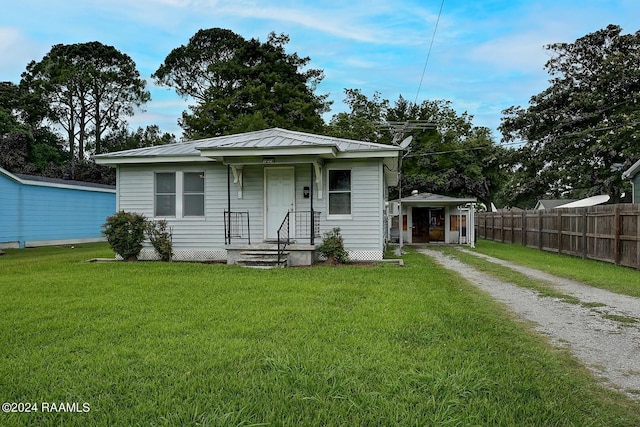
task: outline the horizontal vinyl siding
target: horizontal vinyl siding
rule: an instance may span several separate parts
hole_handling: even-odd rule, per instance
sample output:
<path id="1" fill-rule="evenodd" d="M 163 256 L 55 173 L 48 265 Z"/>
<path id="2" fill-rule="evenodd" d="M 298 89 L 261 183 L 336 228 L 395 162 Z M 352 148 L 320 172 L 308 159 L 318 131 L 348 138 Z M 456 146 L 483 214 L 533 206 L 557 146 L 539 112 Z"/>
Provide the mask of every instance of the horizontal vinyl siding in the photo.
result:
<path id="1" fill-rule="evenodd" d="M 378 161 L 355 161 L 345 162 L 337 161 L 325 164 L 322 170 L 323 191 L 321 200 L 314 182 L 314 210 L 321 212 L 320 219 L 321 234 L 338 226 L 344 238 L 346 248 L 351 251 L 378 251 L 383 249 L 382 234 L 382 202 L 385 189 L 382 185 L 382 170 Z M 166 218 L 172 229 L 175 250 L 191 250 L 198 251 L 224 249 L 224 212 L 227 208 L 227 166 L 209 163 L 204 165 L 177 165 L 173 166 L 159 165 L 127 167 L 120 167 L 118 185 L 120 210 L 142 213 L 149 218 L 153 218 L 154 208 L 154 172 L 204 171 L 206 176 L 205 183 L 205 218 Z M 238 185 L 233 182 L 233 174 L 231 174 L 230 201 L 232 211 L 250 213 L 251 243 L 261 243 L 264 237 L 264 205 L 265 167 L 261 165 L 245 165 L 243 169 L 242 198 L 238 198 Z M 328 207 L 328 175 L 328 168 L 352 170 L 352 214 L 350 219 L 327 219 Z M 295 206 L 298 211 L 310 211 L 310 198 L 304 198 L 304 187 L 311 187 L 311 164 L 295 165 Z M 246 243 L 245 239 L 238 239 L 235 243 Z"/>
<path id="2" fill-rule="evenodd" d="M 159 165 L 128 167 L 120 167 L 118 188 L 119 194 L 119 209 L 130 212 L 136 212 L 144 215 L 149 219 L 165 219 L 171 228 L 174 250 L 188 250 L 195 251 L 208 250 L 224 247 L 224 239 L 223 212 L 226 207 L 226 168 L 212 163 L 174 166 L 170 165 Z M 205 217 L 170 218 L 154 218 L 154 178 L 156 172 L 179 172 L 177 171 L 200 172 L 205 172 Z"/>
<path id="3" fill-rule="evenodd" d="M 13 242 L 21 240 L 19 236 L 21 234 L 19 230 L 20 226 L 20 219 L 19 214 L 21 209 L 19 201 L 20 199 L 19 194 L 21 190 L 21 185 L 3 175 L 0 175 L 0 242 Z"/>
<path id="4" fill-rule="evenodd" d="M 114 192 L 95 191 L 17 183 L 0 178 L 0 190 L 3 200 L 0 212 L 0 242 L 5 241 L 33 242 L 93 239 L 102 237 L 102 225 L 108 217 L 116 211 L 116 198 Z"/>
<path id="5" fill-rule="evenodd" d="M 370 251 L 383 249 L 382 228 L 382 201 L 385 189 L 381 186 L 382 181 L 380 163 L 376 161 L 369 161 L 365 162 L 337 162 L 327 163 L 323 169 L 323 177 L 324 183 L 323 200 L 318 204 L 322 206 L 321 225 L 321 232 L 323 233 L 335 227 L 339 227 L 345 243 L 345 248 L 351 251 Z M 328 218 L 328 172 L 332 169 L 351 169 L 351 203 L 352 213 L 350 219 L 338 219 Z"/>
<path id="6" fill-rule="evenodd" d="M 24 186 L 23 191 L 23 218 L 24 240 L 29 241 L 64 240 L 102 237 L 102 227 L 107 217 L 115 213 L 115 194 L 58 188 L 31 186 Z"/>
<path id="7" fill-rule="evenodd" d="M 632 202 L 635 203 L 640 203 L 640 173 L 638 173 L 634 178 L 632 182 L 633 182 L 633 189 Z"/>

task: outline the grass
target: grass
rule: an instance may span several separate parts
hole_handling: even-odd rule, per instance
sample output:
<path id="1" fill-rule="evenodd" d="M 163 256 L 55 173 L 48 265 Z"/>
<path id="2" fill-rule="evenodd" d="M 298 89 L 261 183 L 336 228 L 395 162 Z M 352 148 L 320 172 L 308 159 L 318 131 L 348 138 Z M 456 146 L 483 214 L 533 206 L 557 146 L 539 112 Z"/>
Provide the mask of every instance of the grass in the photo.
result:
<path id="1" fill-rule="evenodd" d="M 513 244 L 503 243 L 484 240 L 478 240 L 475 251 L 521 265 L 539 269 L 558 276 L 567 278 L 614 292 L 640 298 L 640 271 L 633 269 L 608 263 L 566 255 L 561 255 Z"/>
<path id="2" fill-rule="evenodd" d="M 386 265 L 300 268 L 260 271 L 229 266 L 180 263 L 86 263 L 88 258 L 112 256 L 104 244 L 78 247 L 7 250 L 0 260 L 0 399 L 4 402 L 70 402 L 89 403 L 89 413 L 0 413 L 0 425 L 132 425 L 149 426 L 350 425 L 387 426 L 392 425 L 619 426 L 640 425 L 639 404 L 599 385 L 587 371 L 563 351 L 552 348 L 456 274 L 442 269 L 421 254 L 406 254 L 404 268 Z"/>

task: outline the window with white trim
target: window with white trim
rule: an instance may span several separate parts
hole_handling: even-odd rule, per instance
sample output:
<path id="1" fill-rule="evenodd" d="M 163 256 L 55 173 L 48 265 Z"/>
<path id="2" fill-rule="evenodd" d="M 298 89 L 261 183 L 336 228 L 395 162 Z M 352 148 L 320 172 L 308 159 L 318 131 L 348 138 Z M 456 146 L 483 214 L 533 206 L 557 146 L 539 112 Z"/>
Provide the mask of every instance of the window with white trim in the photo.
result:
<path id="1" fill-rule="evenodd" d="M 172 173 L 155 173 L 155 211 L 154 215 L 157 217 L 176 217 L 176 173 L 170 172 Z"/>
<path id="2" fill-rule="evenodd" d="M 183 216 L 204 216 L 204 172 L 184 172 L 183 191 Z"/>
<path id="3" fill-rule="evenodd" d="M 204 217 L 205 211 L 204 172 L 157 172 L 155 175 L 155 196 L 154 217 L 173 217 L 177 218 L 190 217 Z"/>
<path id="4" fill-rule="evenodd" d="M 328 177 L 329 182 L 328 189 L 328 193 L 329 215 L 351 215 L 351 170 L 328 170 Z"/>

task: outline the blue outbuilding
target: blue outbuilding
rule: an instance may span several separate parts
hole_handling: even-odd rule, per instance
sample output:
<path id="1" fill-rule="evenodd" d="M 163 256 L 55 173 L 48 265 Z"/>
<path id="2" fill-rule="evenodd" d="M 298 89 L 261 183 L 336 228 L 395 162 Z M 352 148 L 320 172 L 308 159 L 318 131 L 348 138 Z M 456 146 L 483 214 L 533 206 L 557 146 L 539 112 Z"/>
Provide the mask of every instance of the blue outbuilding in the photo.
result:
<path id="1" fill-rule="evenodd" d="M 105 240 L 101 233 L 103 224 L 108 216 L 113 215 L 116 210 L 116 195 L 115 186 L 11 173 L 0 167 L 0 248 L 14 247 L 26 247 L 101 241 Z"/>

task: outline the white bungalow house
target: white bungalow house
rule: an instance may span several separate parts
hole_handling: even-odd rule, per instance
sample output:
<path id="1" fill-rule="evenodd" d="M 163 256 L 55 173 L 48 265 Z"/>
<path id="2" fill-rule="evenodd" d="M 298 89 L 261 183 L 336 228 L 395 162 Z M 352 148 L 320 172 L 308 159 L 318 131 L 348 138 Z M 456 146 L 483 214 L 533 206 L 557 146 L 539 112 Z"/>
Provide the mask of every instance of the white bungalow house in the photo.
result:
<path id="1" fill-rule="evenodd" d="M 252 257 L 255 249 L 272 249 L 280 242 L 280 251 L 285 242 L 289 265 L 310 264 L 324 232 L 339 226 L 350 258 L 354 260 L 381 260 L 385 247 L 386 228 L 385 207 L 389 186 L 396 186 L 398 157 L 401 149 L 395 146 L 342 139 L 274 128 L 266 130 L 104 154 L 95 156 L 96 163 L 115 167 L 117 172 L 116 209 L 140 213 L 151 219 L 165 219 L 172 229 L 175 260 L 225 260 L 229 263 L 237 263 Z M 153 259 L 155 255 L 151 247 L 144 247 L 141 259 Z"/>
<path id="2" fill-rule="evenodd" d="M 412 195 L 389 203 L 388 215 L 392 218 L 389 222 L 390 229 L 389 234 L 393 240 L 399 241 L 402 237 L 402 242 L 408 244 L 435 243 L 462 244 L 474 245 L 475 240 L 474 236 L 475 198 L 461 198 L 451 197 L 430 193 L 419 193 L 415 190 Z M 402 218 L 402 224 L 400 227 L 400 218 Z"/>

